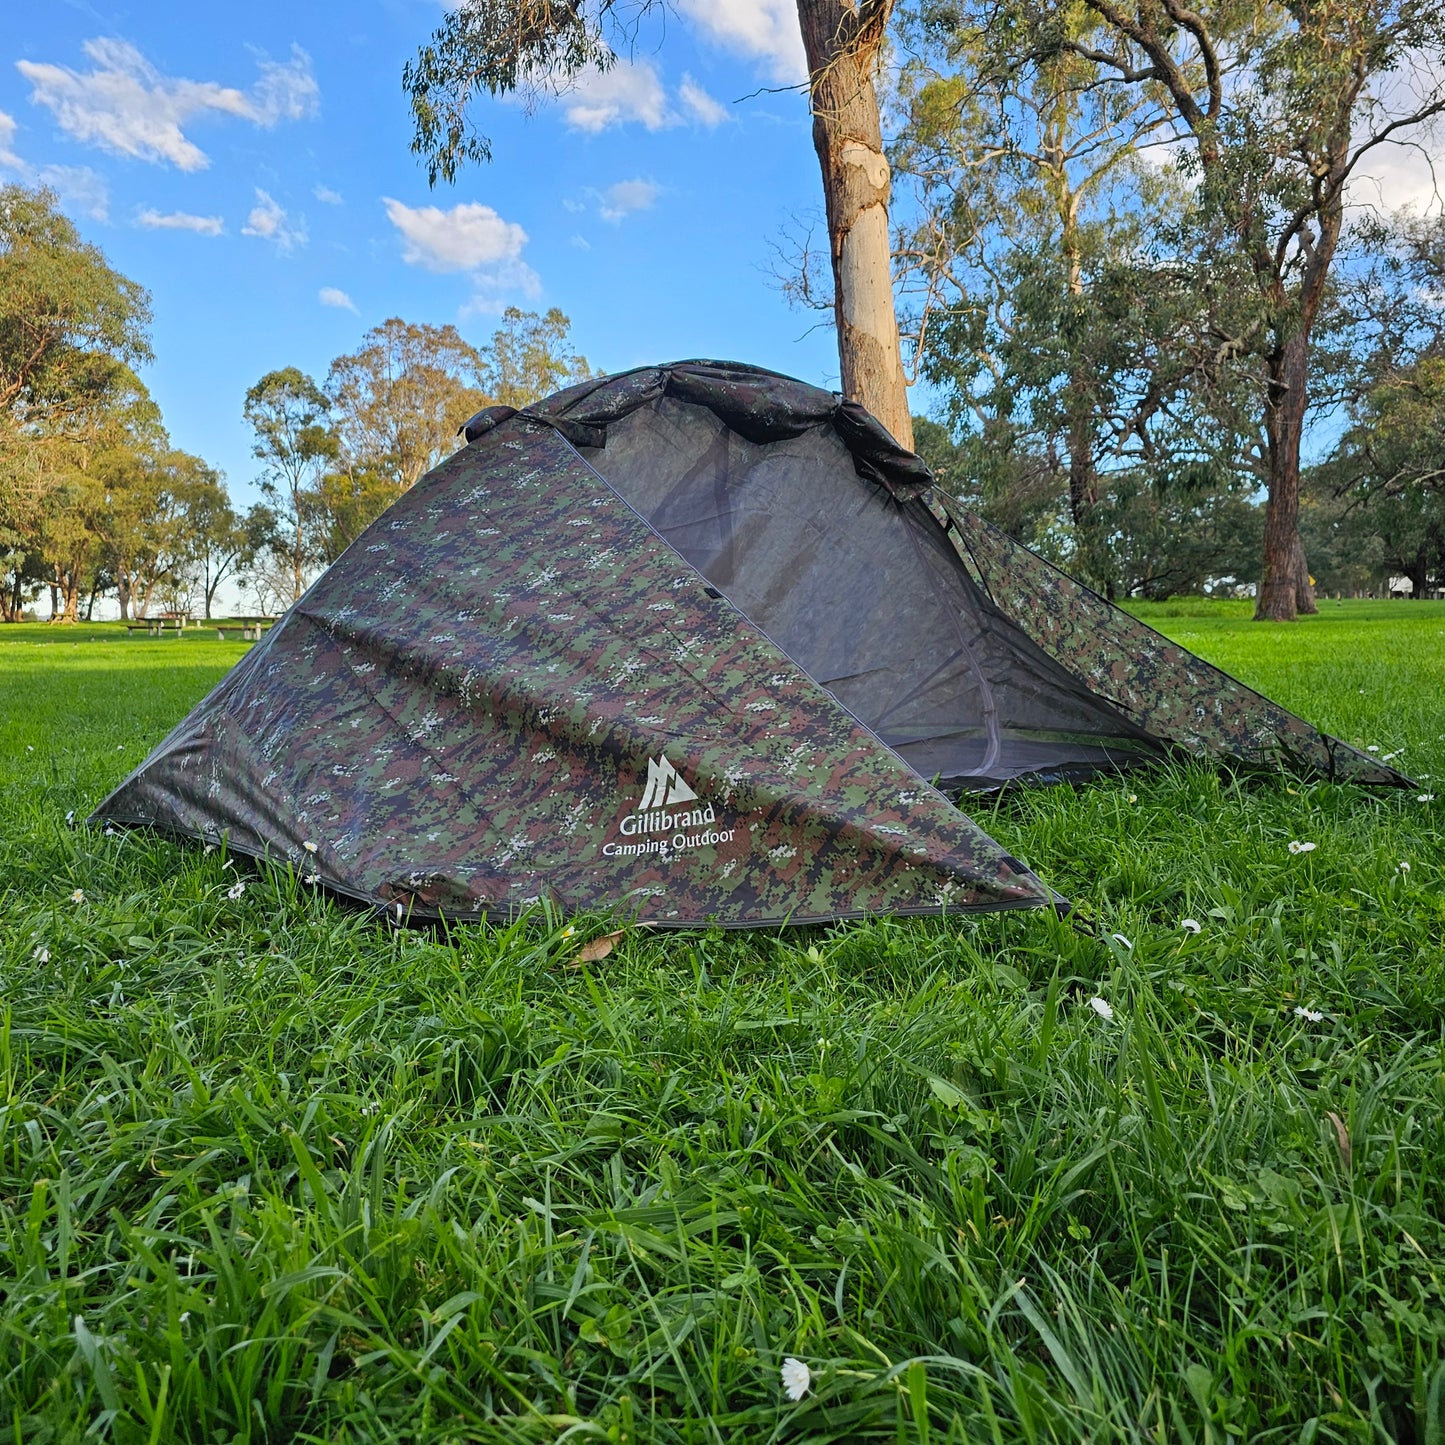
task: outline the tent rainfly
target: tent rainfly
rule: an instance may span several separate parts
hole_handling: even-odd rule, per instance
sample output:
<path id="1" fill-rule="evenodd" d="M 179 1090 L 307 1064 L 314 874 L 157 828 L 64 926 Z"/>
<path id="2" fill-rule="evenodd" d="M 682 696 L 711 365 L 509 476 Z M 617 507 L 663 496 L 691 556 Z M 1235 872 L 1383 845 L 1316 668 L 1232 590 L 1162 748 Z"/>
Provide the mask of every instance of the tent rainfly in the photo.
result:
<path id="1" fill-rule="evenodd" d="M 1185 755 L 1394 786 L 1409 780 L 1297 718 L 1140 623 L 932 489 L 929 471 L 856 403 L 760 368 L 697 360 L 586 381 L 524 411 L 493 406 L 466 424 L 466 442 L 382 515 L 95 813 L 95 820 L 149 827 L 282 862 L 337 893 L 415 917 L 501 917 L 543 899 L 570 910 L 613 906 L 660 925 L 780 925 L 854 917 L 1039 906 L 1061 901 L 941 792 L 1073 779 Z"/>

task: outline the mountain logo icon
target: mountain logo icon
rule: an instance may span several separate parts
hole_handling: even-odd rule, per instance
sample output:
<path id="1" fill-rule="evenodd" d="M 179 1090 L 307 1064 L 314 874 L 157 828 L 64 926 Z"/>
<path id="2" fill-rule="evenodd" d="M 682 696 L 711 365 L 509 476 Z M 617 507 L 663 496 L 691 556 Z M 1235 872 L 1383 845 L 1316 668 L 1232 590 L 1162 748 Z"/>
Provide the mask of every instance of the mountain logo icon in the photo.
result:
<path id="1" fill-rule="evenodd" d="M 664 755 L 656 759 L 649 758 L 646 787 L 635 811 L 641 812 L 696 800 L 698 796 Z"/>

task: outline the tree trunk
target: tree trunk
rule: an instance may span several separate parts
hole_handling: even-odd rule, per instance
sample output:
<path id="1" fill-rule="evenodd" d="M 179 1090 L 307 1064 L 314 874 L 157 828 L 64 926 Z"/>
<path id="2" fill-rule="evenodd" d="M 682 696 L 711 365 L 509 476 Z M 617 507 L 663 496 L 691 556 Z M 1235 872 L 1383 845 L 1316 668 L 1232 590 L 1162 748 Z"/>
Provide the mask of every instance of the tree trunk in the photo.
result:
<path id="1" fill-rule="evenodd" d="M 61 575 L 62 604 L 63 608 L 62 620 L 69 623 L 78 623 L 78 600 L 80 587 L 79 568 Z"/>
<path id="2" fill-rule="evenodd" d="M 1311 614 L 1317 612 L 1299 528 L 1300 449 L 1307 402 L 1308 332 L 1302 328 L 1268 358 L 1268 391 L 1265 420 L 1269 452 L 1269 476 L 1261 578 L 1255 620 L 1293 621 L 1300 613 Z"/>
<path id="3" fill-rule="evenodd" d="M 797 0 L 798 16 L 808 62 L 814 143 L 821 169 L 835 293 L 834 305 L 843 394 L 866 407 L 900 444 L 911 449 L 913 438 L 892 287 L 889 219 L 890 169 L 883 151 L 874 74 L 892 0 Z"/>
<path id="4" fill-rule="evenodd" d="M 129 575 L 125 571 L 118 569 L 117 580 L 117 587 L 120 621 L 125 622 L 130 620 L 129 610 L 131 601 L 131 588 Z"/>
<path id="5" fill-rule="evenodd" d="M 1069 458 L 1068 473 L 1069 505 L 1078 551 L 1078 559 L 1083 579 L 1112 597 L 1114 578 L 1106 542 L 1100 535 L 1098 480 L 1094 462 L 1095 427 L 1089 390 L 1077 376 L 1069 380 L 1069 415 L 1067 439 Z"/>
<path id="6" fill-rule="evenodd" d="M 1401 562 L 1400 570 L 1412 583 L 1411 600 L 1420 600 L 1424 598 L 1427 589 L 1430 569 L 1423 546 L 1413 558 Z"/>
<path id="7" fill-rule="evenodd" d="M 303 592 L 304 540 L 299 487 L 293 486 L 292 492 L 296 518 L 296 523 L 292 561 L 293 565 L 293 589 L 292 604 L 299 600 Z"/>

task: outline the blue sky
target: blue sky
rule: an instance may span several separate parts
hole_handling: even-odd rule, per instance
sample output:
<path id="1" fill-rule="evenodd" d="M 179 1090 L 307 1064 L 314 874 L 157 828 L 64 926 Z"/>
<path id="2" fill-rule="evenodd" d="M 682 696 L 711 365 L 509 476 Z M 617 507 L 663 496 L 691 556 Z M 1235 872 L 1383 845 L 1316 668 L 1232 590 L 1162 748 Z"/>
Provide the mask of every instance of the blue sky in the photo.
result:
<path id="1" fill-rule="evenodd" d="M 85 235 L 153 295 L 155 363 L 144 374 L 176 444 L 221 467 L 243 503 L 255 471 L 241 414 L 244 391 L 269 369 L 295 364 L 317 376 L 386 316 L 457 325 L 471 341 L 486 341 L 504 305 L 565 310 L 579 350 L 606 370 L 696 355 L 752 361 L 833 387 L 838 371 L 832 333 L 790 306 L 770 279 L 771 245 L 793 218 L 822 209 L 805 101 L 798 92 L 767 93 L 799 79 L 803 68 L 792 0 L 680 0 L 664 21 L 643 25 L 629 59 L 605 77 L 534 108 L 487 101 L 475 114 L 496 158 L 431 191 L 414 156 L 400 70 L 444 13 L 436 0 L 358 0 L 344 8 L 255 0 L 245 5 L 14 0 L 0 21 L 0 177 L 54 186 Z"/>

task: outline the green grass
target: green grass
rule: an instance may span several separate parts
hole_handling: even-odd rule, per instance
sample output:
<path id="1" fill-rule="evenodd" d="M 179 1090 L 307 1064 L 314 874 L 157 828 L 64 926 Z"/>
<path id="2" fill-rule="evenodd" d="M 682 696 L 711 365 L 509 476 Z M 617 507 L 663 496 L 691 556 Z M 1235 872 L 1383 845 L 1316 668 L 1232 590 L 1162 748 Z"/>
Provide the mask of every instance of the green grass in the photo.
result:
<path id="1" fill-rule="evenodd" d="M 605 921 L 546 917 L 440 935 L 389 932 L 273 873 L 147 838 L 66 829 L 138 761 L 246 644 L 16 627 L 0 634 L 0 1431 L 23 1441 L 889 1440 L 1438 1441 L 1445 1439 L 1445 911 L 1438 803 L 1296 780 L 1245 782 L 1189 767 L 986 803 L 979 821 L 1099 922 L 1097 939 L 1044 915 L 897 921 L 771 934 L 632 935 L 604 962 L 573 967 L 577 942 Z M 1256 628 L 1228 603 L 1139 613 L 1289 705 L 1445 784 L 1445 605 L 1350 604 L 1289 628 Z M 778 1385 L 786 1355 L 811 1366 L 813 1392 L 794 1405 Z"/>

